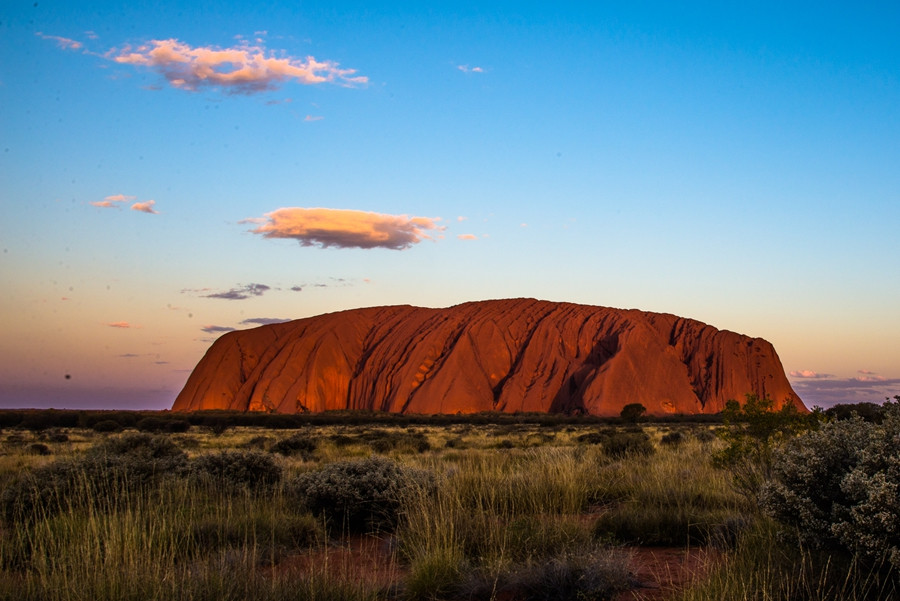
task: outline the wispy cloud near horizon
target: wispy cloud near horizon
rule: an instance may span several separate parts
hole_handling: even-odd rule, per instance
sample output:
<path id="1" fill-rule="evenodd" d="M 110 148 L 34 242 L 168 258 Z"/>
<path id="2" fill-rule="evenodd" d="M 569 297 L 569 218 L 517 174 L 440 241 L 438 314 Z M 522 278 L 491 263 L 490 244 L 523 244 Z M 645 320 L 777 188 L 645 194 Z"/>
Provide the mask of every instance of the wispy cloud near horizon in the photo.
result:
<path id="1" fill-rule="evenodd" d="M 432 231 L 443 231 L 446 227 L 438 225 L 439 218 L 413 217 L 343 209 L 289 207 L 281 208 L 267 214 L 262 218 L 245 219 L 240 223 L 256 223 L 260 225 L 250 231 L 266 238 L 278 238 L 295 239 L 303 246 L 370 249 L 381 248 L 396 250 L 407 249 L 424 239 L 432 239 L 427 232 Z"/>
<path id="2" fill-rule="evenodd" d="M 246 285 L 239 285 L 226 291 L 212 293 L 203 295 L 205 298 L 209 298 L 231 300 L 244 300 L 253 297 L 261 296 L 272 287 L 263 284 L 251 283 Z"/>
<path id="3" fill-rule="evenodd" d="M 261 317 L 259 318 L 251 318 L 245 319 L 240 322 L 243 325 L 268 325 L 282 323 L 286 323 L 292 320 L 288 318 L 265 318 Z"/>
<path id="4" fill-rule="evenodd" d="M 287 80 L 307 85 L 330 83 L 351 87 L 368 84 L 368 77 L 357 75 L 355 69 L 341 68 L 336 61 L 318 61 L 312 56 L 300 59 L 282 54 L 278 56 L 264 47 L 260 37 L 257 45 L 242 44 L 228 48 L 208 46 L 192 46 L 177 39 L 153 39 L 136 47 L 127 46 L 110 50 L 107 56 L 117 63 L 150 68 L 160 74 L 175 88 L 191 91 L 214 88 L 230 93 L 252 94 L 275 89 Z"/>
<path id="5" fill-rule="evenodd" d="M 205 325 L 200 329 L 204 332 L 209 333 L 225 333 L 237 330 L 236 328 L 227 326 L 209 325 Z"/>

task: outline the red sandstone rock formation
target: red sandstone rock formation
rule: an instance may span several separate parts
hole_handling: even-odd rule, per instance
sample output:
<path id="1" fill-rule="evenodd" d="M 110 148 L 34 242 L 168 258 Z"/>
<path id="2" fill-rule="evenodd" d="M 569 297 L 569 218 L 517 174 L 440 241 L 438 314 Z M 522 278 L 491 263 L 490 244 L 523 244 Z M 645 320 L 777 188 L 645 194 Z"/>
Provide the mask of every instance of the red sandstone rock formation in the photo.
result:
<path id="1" fill-rule="evenodd" d="M 730 398 L 742 401 L 749 392 L 806 410 L 787 380 L 772 344 L 672 315 L 524 299 L 470 302 L 445 309 L 394 306 L 351 310 L 225 334 L 215 342 L 197 366 L 174 403 L 173 410 L 226 409 L 291 413 L 344 409 L 361 409 L 423 414 L 494 411 L 511 412 L 581 412 L 605 416 L 616 415 L 629 403 L 642 403 L 651 415 L 717 413 Z"/>

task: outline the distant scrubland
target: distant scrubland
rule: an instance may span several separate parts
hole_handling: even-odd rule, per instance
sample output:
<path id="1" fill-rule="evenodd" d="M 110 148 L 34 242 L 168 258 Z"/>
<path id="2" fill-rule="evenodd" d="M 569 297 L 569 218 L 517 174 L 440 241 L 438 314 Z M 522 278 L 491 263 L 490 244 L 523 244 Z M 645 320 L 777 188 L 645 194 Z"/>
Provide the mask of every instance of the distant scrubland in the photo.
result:
<path id="1" fill-rule="evenodd" d="M 206 412 L 187 414 L 160 412 L 0 411 L 0 599 L 46 600 L 165 599 L 371 599 L 678 599 L 684 601 L 733 599 L 888 600 L 900 595 L 900 404 L 858 408 L 866 419 L 843 409 L 805 414 L 772 411 L 766 400 L 751 398 L 718 416 L 647 421 L 637 414 L 626 420 L 545 415 L 402 416 L 367 413 L 276 415 Z M 653 568 L 645 557 L 668 552 L 691 570 L 672 575 L 676 564 Z"/>

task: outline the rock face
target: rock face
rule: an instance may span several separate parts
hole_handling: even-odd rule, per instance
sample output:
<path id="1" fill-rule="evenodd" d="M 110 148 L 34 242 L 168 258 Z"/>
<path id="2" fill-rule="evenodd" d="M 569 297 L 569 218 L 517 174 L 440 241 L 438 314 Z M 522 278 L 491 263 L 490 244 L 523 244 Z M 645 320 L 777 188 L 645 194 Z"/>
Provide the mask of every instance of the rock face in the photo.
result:
<path id="1" fill-rule="evenodd" d="M 774 399 L 777 407 L 789 402 L 807 411 L 785 377 L 782 365 L 770 343 L 672 315 L 525 299 L 471 302 L 444 309 L 395 306 L 350 310 L 225 334 L 214 343 L 192 373 L 172 410 L 225 409 L 290 413 L 346 409 L 360 409 L 423 414 L 494 411 L 509 412 L 580 412 L 603 416 L 617 415 L 629 403 L 643 403 L 650 415 L 718 413 L 729 399 L 743 400 L 748 392 Z"/>

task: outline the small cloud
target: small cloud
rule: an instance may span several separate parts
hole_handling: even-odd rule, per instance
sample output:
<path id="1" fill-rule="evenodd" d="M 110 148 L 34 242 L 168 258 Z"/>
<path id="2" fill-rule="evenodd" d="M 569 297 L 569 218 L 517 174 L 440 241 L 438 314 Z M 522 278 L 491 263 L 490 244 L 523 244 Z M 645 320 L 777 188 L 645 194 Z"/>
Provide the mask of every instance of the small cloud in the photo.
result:
<path id="1" fill-rule="evenodd" d="M 99 37 L 94 31 L 90 30 L 84 32 L 86 37 L 89 39 L 94 40 L 98 39 Z"/>
<path id="2" fill-rule="evenodd" d="M 877 375 L 862 375 L 853 379 L 858 382 L 871 382 L 875 383 L 887 381 L 887 378 Z"/>
<path id="3" fill-rule="evenodd" d="M 863 375 L 874 375 L 877 373 L 866 369 L 861 369 L 856 372 Z"/>
<path id="4" fill-rule="evenodd" d="M 164 77 L 173 87 L 190 91 L 213 88 L 230 93 L 251 94 L 275 89 L 285 81 L 292 80 L 306 85 L 333 83 L 349 87 L 368 84 L 368 78 L 356 75 L 356 70 L 342 68 L 334 61 L 319 61 L 311 56 L 301 59 L 276 54 L 265 49 L 262 38 L 257 38 L 257 45 L 250 45 L 245 42 L 230 48 L 191 46 L 174 38 L 163 40 L 152 40 L 134 48 L 127 46 L 121 49 L 113 49 L 106 55 L 117 63 L 150 68 Z"/>
<path id="5" fill-rule="evenodd" d="M 126 329 L 135 328 L 139 328 L 140 326 L 133 325 L 126 321 L 119 321 L 115 322 L 110 322 L 105 325 L 115 328 Z"/>
<path id="6" fill-rule="evenodd" d="M 104 198 L 104 201 L 115 202 L 125 202 L 135 200 L 136 196 L 121 194 L 110 195 Z"/>
<path id="7" fill-rule="evenodd" d="M 251 283 L 251 284 L 236 287 L 227 291 L 207 294 L 203 297 L 230 300 L 242 300 L 257 296 L 261 296 L 267 291 L 271 289 L 268 285 Z"/>
<path id="8" fill-rule="evenodd" d="M 340 209 L 290 207 L 278 209 L 265 215 L 266 221 L 250 232 L 269 238 L 280 238 L 295 239 L 303 246 L 370 249 L 377 248 L 404 250 L 424 239 L 432 239 L 427 231 L 442 231 L 446 228 L 437 224 L 440 218 L 413 217 Z M 257 219 L 242 220 L 242 223 L 260 223 Z"/>
<path id="9" fill-rule="evenodd" d="M 244 325 L 268 325 L 288 322 L 292 319 L 280 318 L 250 318 L 239 322 Z"/>
<path id="10" fill-rule="evenodd" d="M 458 222 L 462 222 L 467 220 L 468 218 L 464 216 L 458 216 L 457 219 Z"/>
<path id="11" fill-rule="evenodd" d="M 790 372 L 791 377 L 807 379 L 818 379 L 832 377 L 830 374 L 824 374 L 820 373 L 810 370 L 795 370 Z"/>
<path id="12" fill-rule="evenodd" d="M 126 353 L 124 354 L 120 354 L 119 357 L 122 358 L 135 358 L 140 356 L 138 354 L 130 353 Z"/>
<path id="13" fill-rule="evenodd" d="M 160 213 L 152 208 L 155 204 L 155 200 L 149 200 L 144 202 L 139 202 L 132 204 L 131 209 L 133 210 L 142 212 L 150 214 L 156 214 Z"/>
<path id="14" fill-rule="evenodd" d="M 477 238 L 478 237 L 473 234 L 460 234 L 456 237 L 461 240 L 476 240 Z"/>
<path id="15" fill-rule="evenodd" d="M 324 119 L 324 117 L 322 116 L 305 115 L 307 116 L 303 120 L 307 122 L 311 122 L 320 121 Z"/>
<path id="16" fill-rule="evenodd" d="M 303 287 L 299 286 L 293 286 L 289 289 L 292 291 L 297 292 L 301 292 L 303 289 Z"/>
<path id="17" fill-rule="evenodd" d="M 471 67 L 468 65 L 457 65 L 457 69 L 465 73 L 484 73 L 484 69 L 479 66 Z"/>
<path id="18" fill-rule="evenodd" d="M 210 325 L 206 325 L 201 328 L 201 330 L 207 333 L 224 333 L 228 332 L 235 331 L 235 328 L 226 326 Z"/>
<path id="19" fill-rule="evenodd" d="M 520 223 L 520 227 L 525 228 L 529 227 L 528 226 L 528 224 L 523 222 L 524 223 Z"/>
<path id="20" fill-rule="evenodd" d="M 98 207 L 105 208 L 120 208 L 118 203 L 128 202 L 136 199 L 136 196 L 125 195 L 120 193 L 120 194 L 111 195 L 106 197 L 101 201 L 92 201 L 88 204 Z"/>
<path id="21" fill-rule="evenodd" d="M 55 42 L 59 48 L 66 50 L 80 50 L 84 45 L 78 41 L 63 37 L 50 35 L 46 35 L 41 32 L 36 32 L 36 35 L 41 38 L 47 40 L 51 40 Z"/>

